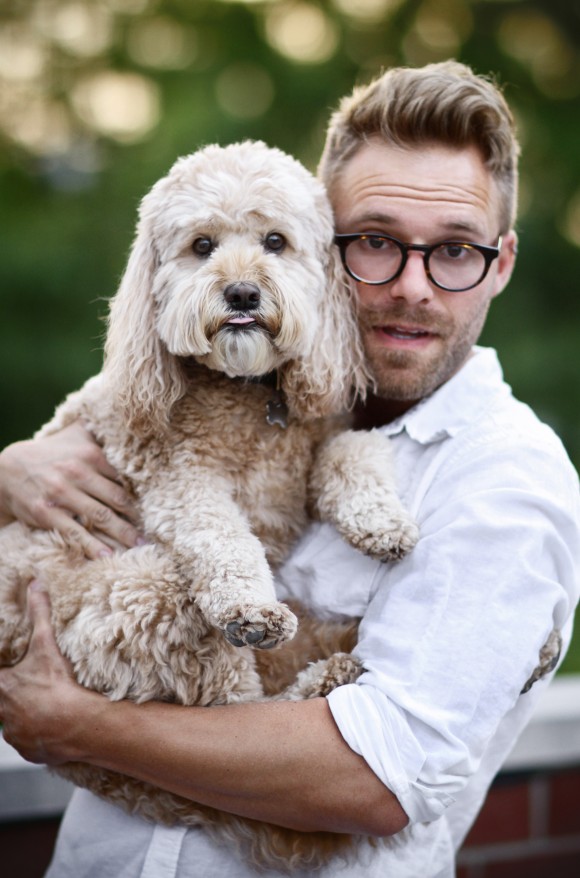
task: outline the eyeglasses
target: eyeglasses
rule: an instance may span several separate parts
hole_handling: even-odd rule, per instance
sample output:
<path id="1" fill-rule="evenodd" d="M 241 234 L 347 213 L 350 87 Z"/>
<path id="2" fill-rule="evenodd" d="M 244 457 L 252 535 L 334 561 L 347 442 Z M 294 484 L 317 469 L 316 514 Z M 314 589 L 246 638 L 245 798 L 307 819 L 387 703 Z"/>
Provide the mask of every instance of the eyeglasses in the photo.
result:
<path id="1" fill-rule="evenodd" d="M 339 248 L 344 267 L 352 278 L 365 284 L 376 285 L 386 284 L 396 279 L 402 272 L 407 262 L 409 251 L 418 251 L 422 253 L 426 274 L 430 281 L 439 288 L 452 292 L 466 291 L 478 285 L 485 277 L 492 263 L 499 255 L 503 239 L 499 237 L 497 246 L 487 246 L 469 242 L 447 241 L 431 245 L 408 244 L 388 235 L 356 234 L 336 234 L 335 242 Z"/>

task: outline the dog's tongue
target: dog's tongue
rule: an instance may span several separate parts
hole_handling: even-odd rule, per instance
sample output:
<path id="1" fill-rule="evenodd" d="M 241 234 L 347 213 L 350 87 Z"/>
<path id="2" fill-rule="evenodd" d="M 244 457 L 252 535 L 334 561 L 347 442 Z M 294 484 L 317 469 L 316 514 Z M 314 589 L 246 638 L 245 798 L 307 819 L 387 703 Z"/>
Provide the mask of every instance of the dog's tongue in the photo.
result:
<path id="1" fill-rule="evenodd" d="M 228 320 L 228 324 L 233 324 L 244 325 L 255 322 L 254 318 L 241 316 L 239 317 L 234 317 Z"/>

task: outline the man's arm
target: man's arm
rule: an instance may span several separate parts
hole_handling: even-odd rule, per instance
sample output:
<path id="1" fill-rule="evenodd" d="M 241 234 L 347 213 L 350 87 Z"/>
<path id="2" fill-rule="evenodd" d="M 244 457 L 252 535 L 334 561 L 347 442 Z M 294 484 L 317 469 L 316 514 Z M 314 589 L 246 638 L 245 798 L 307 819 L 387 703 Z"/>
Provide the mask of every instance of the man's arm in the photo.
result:
<path id="1" fill-rule="evenodd" d="M 386 836 L 402 830 L 408 819 L 394 795 L 387 789 L 359 756 L 346 745 L 334 722 L 325 699 L 296 702 L 249 703 L 210 708 L 186 707 L 155 702 L 138 705 L 130 702 L 113 702 L 76 684 L 55 645 L 50 626 L 47 592 L 31 589 L 29 607 L 35 630 L 28 654 L 18 666 L 0 671 L 0 715 L 6 739 L 31 761 L 57 764 L 68 761 L 81 761 L 130 775 L 202 804 L 244 816 L 304 831 L 326 831 Z"/>

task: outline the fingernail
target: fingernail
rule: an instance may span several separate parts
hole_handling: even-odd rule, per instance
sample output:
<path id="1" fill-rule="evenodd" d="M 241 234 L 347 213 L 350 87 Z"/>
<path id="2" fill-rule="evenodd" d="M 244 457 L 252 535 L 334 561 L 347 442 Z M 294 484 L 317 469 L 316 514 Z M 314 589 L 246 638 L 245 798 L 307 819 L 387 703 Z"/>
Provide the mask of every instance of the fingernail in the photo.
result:
<path id="1" fill-rule="evenodd" d="M 40 592 L 47 591 L 45 584 L 39 580 L 35 579 L 30 582 L 28 587 L 30 591 L 36 592 Z"/>
<path id="2" fill-rule="evenodd" d="M 109 557 L 113 554 L 113 550 L 109 548 L 102 548 L 98 553 L 98 557 L 104 558 L 105 557 Z"/>
<path id="3" fill-rule="evenodd" d="M 144 537 L 141 536 L 136 539 L 136 546 L 144 546 L 149 544 L 149 541 Z"/>

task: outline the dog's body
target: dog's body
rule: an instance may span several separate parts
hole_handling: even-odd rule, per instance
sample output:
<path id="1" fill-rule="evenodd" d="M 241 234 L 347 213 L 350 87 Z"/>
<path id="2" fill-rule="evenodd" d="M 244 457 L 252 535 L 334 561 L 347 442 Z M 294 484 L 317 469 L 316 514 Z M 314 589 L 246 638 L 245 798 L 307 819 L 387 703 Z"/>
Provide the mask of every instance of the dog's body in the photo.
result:
<path id="1" fill-rule="evenodd" d="M 76 420 L 83 420 L 101 443 L 139 507 L 148 544 L 88 563 L 59 537 L 14 524 L 1 530 L 0 663 L 15 662 L 27 648 L 28 632 L 22 613 L 23 583 L 40 573 L 49 585 L 57 640 L 82 684 L 112 697 L 206 705 L 264 698 L 264 692 L 295 698 L 322 694 L 359 674 L 357 663 L 341 656 L 310 668 L 288 689 L 284 674 L 271 673 L 264 689 L 251 646 L 268 649 L 294 637 L 296 616 L 275 598 L 272 574 L 307 523 L 307 511 L 332 522 L 352 544 L 379 558 L 395 558 L 412 548 L 417 533 L 396 498 L 388 445 L 379 434 L 342 432 L 335 417 L 367 382 L 352 303 L 332 248 L 332 217 L 320 185 L 296 162 L 276 150 L 249 143 L 224 148 L 210 147 L 178 163 L 143 201 L 139 231 L 122 285 L 112 304 L 104 371 L 65 401 L 42 432 L 51 433 Z M 346 843 L 340 836 L 293 833 L 212 811 L 133 780 L 83 765 L 69 765 L 61 773 L 105 797 L 156 821 L 203 825 L 242 844 L 257 867 L 316 868 Z M 312 649 L 300 646 L 305 661 L 330 655 L 327 633 L 305 624 Z"/>

